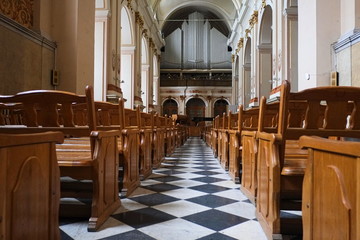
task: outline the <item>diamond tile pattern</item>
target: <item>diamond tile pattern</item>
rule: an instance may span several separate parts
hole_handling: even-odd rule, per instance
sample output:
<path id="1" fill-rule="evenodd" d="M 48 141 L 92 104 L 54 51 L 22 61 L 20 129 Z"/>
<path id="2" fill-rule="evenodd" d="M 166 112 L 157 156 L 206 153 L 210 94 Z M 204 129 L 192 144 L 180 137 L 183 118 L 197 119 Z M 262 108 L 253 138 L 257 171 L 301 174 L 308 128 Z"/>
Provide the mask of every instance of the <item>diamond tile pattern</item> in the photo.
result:
<path id="1" fill-rule="evenodd" d="M 121 199 L 122 205 L 104 224 L 97 232 L 87 232 L 87 221 L 83 219 L 60 219 L 61 240 L 67 240 L 80 239 L 78 240 L 100 239 L 113 240 L 117 239 L 128 240 L 146 240 L 150 239 L 165 240 L 185 240 L 198 239 L 207 240 L 214 239 L 218 240 L 243 239 L 266 240 L 265 235 L 255 217 L 255 208 L 239 190 L 239 185 L 232 182 L 226 171 L 222 169 L 217 159 L 213 157 L 212 151 L 200 138 L 190 138 L 182 147 L 178 148 L 172 156 L 165 159 L 161 167 L 154 169 L 153 173 L 149 178 L 142 181 L 140 187 L 128 198 Z"/>

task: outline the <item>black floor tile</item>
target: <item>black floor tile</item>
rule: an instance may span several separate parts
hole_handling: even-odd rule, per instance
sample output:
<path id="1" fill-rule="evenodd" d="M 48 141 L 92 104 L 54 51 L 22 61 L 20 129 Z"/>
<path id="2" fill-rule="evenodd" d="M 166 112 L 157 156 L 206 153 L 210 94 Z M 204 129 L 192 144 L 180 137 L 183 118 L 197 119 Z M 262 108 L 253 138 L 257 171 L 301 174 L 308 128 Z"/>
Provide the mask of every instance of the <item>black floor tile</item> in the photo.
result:
<path id="1" fill-rule="evenodd" d="M 72 240 L 74 239 L 69 236 L 64 232 L 60 229 L 60 239 L 63 240 Z"/>
<path id="2" fill-rule="evenodd" d="M 192 180 L 206 183 L 213 183 L 223 181 L 225 180 L 223 179 L 218 178 L 214 177 L 208 176 L 206 177 L 201 177 L 192 179 Z"/>
<path id="3" fill-rule="evenodd" d="M 226 205 L 231 204 L 237 202 L 236 200 L 231 199 L 213 195 L 206 195 L 198 197 L 187 199 L 187 201 L 188 201 L 202 205 L 208 207 L 215 208 Z"/>
<path id="4" fill-rule="evenodd" d="M 101 240 L 123 240 L 127 239 L 138 240 L 156 240 L 156 239 L 149 236 L 137 230 L 133 230 L 133 231 L 126 232 L 121 234 L 115 235 L 108 237 L 100 239 Z"/>
<path id="5" fill-rule="evenodd" d="M 187 172 L 175 170 L 155 170 L 154 172 L 161 174 L 169 175 L 180 174 L 185 173 Z"/>
<path id="6" fill-rule="evenodd" d="M 149 186 L 143 186 L 143 188 L 157 192 L 161 192 L 173 190 L 181 188 L 182 187 L 178 187 L 170 184 L 163 183 L 159 183 L 161 184 L 147 185 Z M 154 178 L 154 180 L 157 180 L 157 178 Z M 178 178 L 177 180 L 179 180 Z"/>
<path id="7" fill-rule="evenodd" d="M 195 171 L 197 172 L 192 172 L 200 175 L 206 175 L 207 176 L 211 175 L 215 175 L 219 174 L 219 172 L 209 171 Z"/>
<path id="8" fill-rule="evenodd" d="M 194 168 L 194 169 L 209 170 L 219 169 L 217 168 L 219 167 L 211 166 L 204 166 L 204 164 L 201 165 L 203 166 L 195 167 Z"/>
<path id="9" fill-rule="evenodd" d="M 216 231 L 220 231 L 238 224 L 248 221 L 249 219 L 244 218 L 216 210 L 212 209 L 213 210 L 210 210 L 191 215 L 187 216 L 183 218 L 189 221 L 200 225 L 211 229 Z"/>
<path id="10" fill-rule="evenodd" d="M 210 235 L 197 239 L 198 240 L 236 240 L 236 239 L 229 236 L 224 235 L 220 233 L 215 233 Z"/>
<path id="11" fill-rule="evenodd" d="M 174 201 L 178 201 L 180 199 L 158 193 L 154 193 L 154 194 L 139 196 L 130 198 L 132 200 L 147 206 L 153 206 L 161 204 L 169 203 Z"/>
<path id="12" fill-rule="evenodd" d="M 230 189 L 228 188 L 214 185 L 208 184 L 204 184 L 206 185 L 202 185 L 191 187 L 189 188 L 191 189 L 204 192 L 209 193 L 214 193 L 223 191 L 228 190 Z M 197 174 L 196 172 L 195 174 Z"/>
<path id="13" fill-rule="evenodd" d="M 112 217 L 136 229 L 154 224 L 156 224 L 176 218 L 176 217 L 158 210 L 151 208 L 145 208 L 143 209 L 126 212 L 114 215 L 112 215 Z"/>
<path id="14" fill-rule="evenodd" d="M 175 176 L 164 176 L 160 177 L 155 177 L 152 179 L 160 182 L 165 182 L 163 183 L 168 182 L 181 180 L 183 179 Z"/>

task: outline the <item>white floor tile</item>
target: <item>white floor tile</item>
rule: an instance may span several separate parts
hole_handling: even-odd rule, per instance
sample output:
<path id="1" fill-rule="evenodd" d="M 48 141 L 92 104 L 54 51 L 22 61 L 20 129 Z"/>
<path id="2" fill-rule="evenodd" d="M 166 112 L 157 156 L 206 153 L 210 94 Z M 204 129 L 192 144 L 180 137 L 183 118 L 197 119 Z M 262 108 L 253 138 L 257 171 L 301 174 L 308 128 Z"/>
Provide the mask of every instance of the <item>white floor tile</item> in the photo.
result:
<path id="1" fill-rule="evenodd" d="M 167 182 L 169 184 L 185 188 L 187 188 L 195 186 L 203 185 L 204 183 L 198 181 L 194 181 L 189 179 L 190 180 L 182 180 Z"/>
<path id="2" fill-rule="evenodd" d="M 116 214 L 129 211 L 134 211 L 140 209 L 145 208 L 148 206 L 139 203 L 135 201 L 128 199 L 121 199 L 121 204 L 122 204 L 120 208 L 115 211 L 114 214 Z"/>
<path id="3" fill-rule="evenodd" d="M 182 219 L 176 219 L 168 221 L 161 223 L 138 229 L 142 232 L 158 240 L 194 240 L 210 234 L 214 233 L 215 231 L 187 221 Z"/>
<path id="4" fill-rule="evenodd" d="M 219 232 L 221 233 L 237 239 L 240 240 L 267 240 L 267 239 L 264 233 L 261 228 L 260 224 L 256 221 L 249 221 L 242 223 Z"/>
<path id="5" fill-rule="evenodd" d="M 184 188 L 186 189 L 180 189 L 172 190 L 164 192 L 162 192 L 162 194 L 174 197 L 180 199 L 187 199 L 202 196 L 208 194 L 200 191 Z"/>
<path id="6" fill-rule="evenodd" d="M 218 210 L 232 214 L 245 218 L 250 219 L 254 219 L 256 218 L 255 213 L 256 208 L 255 207 L 253 204 L 245 202 L 237 202 L 232 204 L 231 204 L 216 208 L 216 210 Z"/>
<path id="7" fill-rule="evenodd" d="M 183 200 L 179 200 L 181 201 L 177 201 L 165 204 L 154 206 L 153 208 L 170 214 L 177 217 L 182 217 L 197 213 L 211 209 L 211 208 L 194 203 Z"/>
<path id="8" fill-rule="evenodd" d="M 60 229 L 64 231 L 65 233 L 71 237 L 76 240 L 94 240 L 107 237 L 118 234 L 130 231 L 135 229 L 125 224 L 120 222 L 115 219 L 110 217 L 101 227 L 97 232 L 88 232 L 87 230 L 87 226 L 88 222 L 86 221 L 69 224 L 60 227 Z"/>
<path id="9" fill-rule="evenodd" d="M 238 189 L 230 189 L 232 190 L 228 190 L 217 193 L 212 194 L 215 195 L 228 198 L 235 200 L 242 201 L 247 200 L 246 196 Z"/>

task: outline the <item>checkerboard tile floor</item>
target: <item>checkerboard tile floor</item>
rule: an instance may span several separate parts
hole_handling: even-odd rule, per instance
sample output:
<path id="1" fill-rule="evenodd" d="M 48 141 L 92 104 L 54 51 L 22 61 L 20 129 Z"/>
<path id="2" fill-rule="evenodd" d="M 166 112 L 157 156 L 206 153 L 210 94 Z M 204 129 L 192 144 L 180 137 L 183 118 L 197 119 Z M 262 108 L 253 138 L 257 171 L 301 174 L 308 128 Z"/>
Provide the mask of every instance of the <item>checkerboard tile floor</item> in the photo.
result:
<path id="1" fill-rule="evenodd" d="M 83 240 L 102 239 L 112 240 L 119 239 L 124 240 L 129 239 L 133 240 L 137 239 L 146 240 L 154 239 L 163 240 L 186 240 L 195 239 L 208 240 L 212 239 L 221 240 L 233 239 L 256 240 L 267 239 L 255 217 L 255 208 L 241 192 L 238 185 L 233 183 L 227 173 L 220 166 L 217 159 L 213 157 L 212 151 L 200 138 L 190 138 L 182 147 L 178 148 L 172 156 L 165 159 L 161 167 L 155 170 L 151 177 L 141 182 L 141 186 L 128 198 L 121 199 L 122 205 L 105 223 L 97 232 L 87 232 L 87 221 L 76 219 L 60 219 L 61 240 L 79 239 Z"/>

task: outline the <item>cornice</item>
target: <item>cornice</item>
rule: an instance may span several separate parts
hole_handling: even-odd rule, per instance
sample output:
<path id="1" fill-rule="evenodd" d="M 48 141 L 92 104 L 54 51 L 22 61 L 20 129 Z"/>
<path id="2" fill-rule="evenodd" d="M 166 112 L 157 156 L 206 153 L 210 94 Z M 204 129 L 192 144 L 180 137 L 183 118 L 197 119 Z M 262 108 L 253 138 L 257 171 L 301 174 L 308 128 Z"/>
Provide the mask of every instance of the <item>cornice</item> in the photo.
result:
<path id="1" fill-rule="evenodd" d="M 56 43 L 44 37 L 40 34 L 35 32 L 34 31 L 27 28 L 18 23 L 2 14 L 0 14 L 0 24 L 8 29 L 13 31 L 38 44 L 46 47 L 52 50 L 56 49 L 57 47 Z"/>

